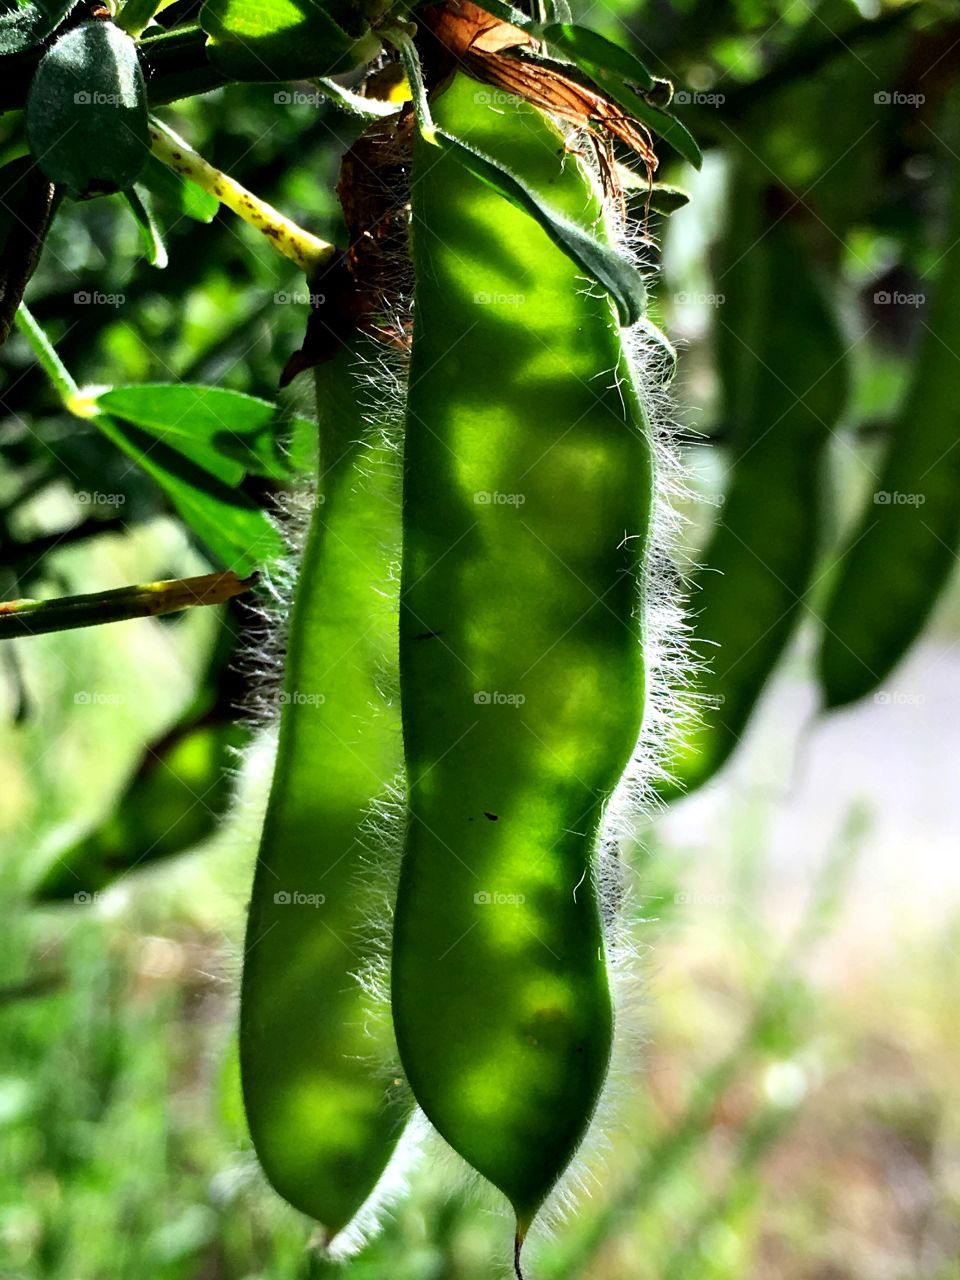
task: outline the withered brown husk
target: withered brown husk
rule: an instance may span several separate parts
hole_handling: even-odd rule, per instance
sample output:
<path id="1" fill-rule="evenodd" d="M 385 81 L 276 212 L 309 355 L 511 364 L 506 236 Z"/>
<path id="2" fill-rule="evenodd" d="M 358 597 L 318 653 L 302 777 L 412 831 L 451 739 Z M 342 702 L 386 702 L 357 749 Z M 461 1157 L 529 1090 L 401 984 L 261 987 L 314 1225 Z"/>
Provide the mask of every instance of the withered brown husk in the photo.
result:
<path id="1" fill-rule="evenodd" d="M 457 66 L 472 78 L 514 95 L 570 123 L 616 137 L 638 156 L 651 177 L 659 164 L 647 129 L 573 68 L 530 55 L 535 47 L 531 35 L 485 12 L 469 0 L 448 0 L 416 11 L 418 19 L 442 51 L 437 60 L 436 74 L 443 75 L 443 54 L 447 62 L 446 75 Z"/>
<path id="2" fill-rule="evenodd" d="M 286 386 L 298 373 L 329 360 L 360 331 L 368 333 L 391 345 L 404 346 L 410 335 L 396 318 L 409 287 L 407 241 L 409 217 L 409 169 L 414 125 L 411 111 L 373 122 L 343 157 L 337 191 L 349 235 L 350 248 L 331 259 L 309 283 L 312 305 L 303 347 L 287 361 L 279 385 Z"/>

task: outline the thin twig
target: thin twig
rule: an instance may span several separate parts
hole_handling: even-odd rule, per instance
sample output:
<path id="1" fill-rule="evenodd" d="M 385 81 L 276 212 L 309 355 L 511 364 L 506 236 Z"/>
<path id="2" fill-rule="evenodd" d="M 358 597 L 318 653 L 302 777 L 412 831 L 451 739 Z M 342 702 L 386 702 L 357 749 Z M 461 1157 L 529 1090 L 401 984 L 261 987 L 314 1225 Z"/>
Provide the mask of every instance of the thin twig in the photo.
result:
<path id="1" fill-rule="evenodd" d="M 43 601 L 21 600 L 0 603 L 0 640 L 87 627 L 145 617 L 154 617 L 195 607 L 221 604 L 233 598 L 250 592 L 257 581 L 257 574 L 242 580 L 232 570 L 183 579 L 177 579 L 128 586 L 116 589 Z"/>
<path id="2" fill-rule="evenodd" d="M 336 253 L 335 246 L 313 235 L 204 159 L 181 138 L 161 122 L 152 118 L 149 129 L 153 154 L 165 165 L 195 183 L 208 193 L 213 195 L 244 221 L 267 238 L 274 249 L 296 264 L 310 277 Z"/>

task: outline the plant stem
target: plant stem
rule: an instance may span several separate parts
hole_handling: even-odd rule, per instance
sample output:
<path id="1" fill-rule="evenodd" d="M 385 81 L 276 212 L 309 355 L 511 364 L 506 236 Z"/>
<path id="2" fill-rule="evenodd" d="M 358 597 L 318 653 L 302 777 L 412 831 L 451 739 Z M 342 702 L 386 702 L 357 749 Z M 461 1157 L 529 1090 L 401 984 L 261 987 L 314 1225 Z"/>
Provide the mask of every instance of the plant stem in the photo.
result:
<path id="1" fill-rule="evenodd" d="M 267 238 L 274 249 L 299 266 L 309 278 L 336 253 L 335 246 L 314 236 L 205 160 L 174 132 L 152 117 L 149 130 L 153 154 L 165 165 L 187 178 L 218 199 L 239 217 Z"/>
<path id="2" fill-rule="evenodd" d="M 35 319 L 25 304 L 21 302 L 16 313 L 16 323 L 66 407 L 79 395 L 79 387 L 57 354 L 47 335 Z"/>
<path id="3" fill-rule="evenodd" d="M 436 130 L 430 109 L 428 95 L 423 76 L 419 55 L 412 37 L 406 29 L 399 25 L 385 25 L 381 30 L 381 35 L 393 45 L 400 53 L 404 69 L 410 88 L 419 131 L 425 141 L 438 145 Z"/>
<path id="4" fill-rule="evenodd" d="M 44 601 L 20 600 L 0 603 L 0 640 L 93 626 L 144 617 L 154 617 L 195 607 L 220 604 L 252 590 L 257 575 L 242 580 L 232 570 L 185 579 L 169 580 Z"/>

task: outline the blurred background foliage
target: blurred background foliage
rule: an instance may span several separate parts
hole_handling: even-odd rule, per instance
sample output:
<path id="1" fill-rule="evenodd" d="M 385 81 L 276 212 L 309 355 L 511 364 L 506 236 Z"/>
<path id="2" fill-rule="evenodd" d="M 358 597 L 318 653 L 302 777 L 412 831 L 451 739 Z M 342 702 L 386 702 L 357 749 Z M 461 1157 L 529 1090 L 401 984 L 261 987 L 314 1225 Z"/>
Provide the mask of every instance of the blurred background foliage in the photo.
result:
<path id="1" fill-rule="evenodd" d="M 960 814 L 953 775 L 960 720 L 960 599 L 951 580 L 925 633 L 886 689 L 845 712 L 823 717 L 813 678 L 819 604 L 845 538 L 868 501 L 923 331 L 924 303 L 881 300 L 931 295 L 939 274 L 960 136 L 950 116 L 960 54 L 960 7 L 946 0 L 899 6 L 832 0 L 607 0 L 578 9 L 577 18 L 623 40 L 678 87 L 678 111 L 706 149 L 703 172 L 664 166 L 693 199 L 657 231 L 665 263 L 654 309 L 681 348 L 677 393 L 681 445 L 691 482 L 682 564 L 694 565 L 708 548 L 743 454 L 734 368 L 752 294 L 736 281 L 737 191 L 754 190 L 756 216 L 789 223 L 796 273 L 816 279 L 834 318 L 849 379 L 842 413 L 818 439 L 768 459 L 751 511 L 758 539 L 776 525 L 817 451 L 815 551 L 786 624 L 754 680 L 747 737 L 711 786 L 638 825 L 627 867 L 627 932 L 645 990 L 632 996 L 605 1138 L 583 1156 L 590 1194 L 528 1261 L 541 1280 L 726 1280 L 774 1276 L 795 1280 L 945 1279 L 960 1275 L 960 881 L 955 853 Z M 306 1248 L 310 1226 L 282 1205 L 257 1175 L 242 1124 L 231 1052 L 240 941 L 268 748 L 255 742 L 240 764 L 229 709 L 246 695 L 229 655 L 257 631 L 251 613 L 238 608 L 6 643 L 0 653 L 0 1278 L 11 1280 L 308 1280 L 341 1274 L 395 1280 L 478 1280 L 493 1273 L 508 1231 L 504 1215 L 433 1159 L 424 1162 L 378 1238 L 346 1268 Z M 303 282 L 224 211 L 205 226 L 157 203 L 171 259 L 162 272 L 144 263 L 137 228 L 117 196 L 73 203 L 55 222 L 26 298 L 80 385 L 187 379 L 275 398 L 279 372 L 304 335 Z M 150 479 L 85 423 L 63 412 L 20 335 L 0 351 L 0 597 L 52 596 L 204 571 L 214 563 Z M 359 127 L 327 105 L 275 100 L 276 85 L 223 88 L 161 112 L 205 156 L 322 237 L 337 237 L 336 165 Z M 192 795 L 181 830 L 188 855 L 127 870 L 157 837 L 136 827 L 136 814 L 181 802 Z M 0 118 L 0 161 L 23 153 L 22 121 L 15 112 Z M 762 358 L 774 372 L 806 357 L 771 344 Z M 225 820 L 224 771 L 235 778 L 237 802 Z M 795 297 L 783 279 L 773 297 L 789 309 Z"/>

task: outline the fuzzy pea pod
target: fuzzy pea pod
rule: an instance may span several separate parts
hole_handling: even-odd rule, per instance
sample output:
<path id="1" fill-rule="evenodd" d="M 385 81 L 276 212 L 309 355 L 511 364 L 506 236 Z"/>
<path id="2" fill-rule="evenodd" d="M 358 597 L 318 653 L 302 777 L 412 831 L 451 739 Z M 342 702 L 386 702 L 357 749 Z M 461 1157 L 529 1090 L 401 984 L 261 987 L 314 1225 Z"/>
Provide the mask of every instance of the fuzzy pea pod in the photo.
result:
<path id="1" fill-rule="evenodd" d="M 453 154 L 416 139 L 412 170 L 415 321 L 405 443 L 400 663 L 409 819 L 395 915 L 392 996 L 400 1057 L 418 1102 L 449 1144 L 508 1197 L 517 1216 L 518 1244 L 585 1134 L 608 1070 L 613 1018 L 594 862 L 605 809 L 630 760 L 641 727 L 645 682 L 638 589 L 651 518 L 652 461 L 645 421 L 611 304 L 527 216 L 465 170 Z M 458 74 L 434 102 L 437 125 L 503 165 L 568 217 L 593 230 L 602 216 L 593 185 L 544 115 L 514 99 L 492 108 L 475 83 Z"/>
<path id="2" fill-rule="evenodd" d="M 843 706 L 873 691 L 890 675 L 924 627 L 955 566 L 960 538 L 960 454 L 957 406 L 957 355 L 960 350 L 960 188 L 957 184 L 931 311 L 922 336 L 904 401 L 892 425 L 892 439 L 868 505 L 852 533 L 825 608 L 818 674 L 827 708 Z"/>
<path id="3" fill-rule="evenodd" d="M 823 520 L 822 475 L 824 448 L 843 409 L 847 392 L 847 366 L 843 338 L 799 238 L 783 218 L 767 226 L 759 216 L 762 194 L 747 181 L 734 190 L 727 269 L 717 280 L 728 301 L 721 311 L 718 355 L 733 443 L 733 478 L 703 561 L 691 602 L 698 659 L 703 663 L 696 686 L 703 704 L 678 727 L 677 746 L 667 764 L 668 780 L 657 788 L 666 799 L 686 794 L 709 781 L 727 761 L 740 742 L 757 701 L 793 633 L 819 555 Z"/>
<path id="4" fill-rule="evenodd" d="M 379 1179 L 395 1147 L 408 1107 L 389 1067 L 395 1052 L 387 1012 L 364 989 L 371 965 L 370 929 L 380 904 L 371 887 L 370 816 L 400 767 L 399 713 L 385 683 L 396 666 L 396 590 L 391 586 L 398 531 L 399 470 L 388 428 L 365 426 L 352 343 L 316 369 L 320 440 L 320 480 L 301 565 L 289 631 L 277 759 L 258 858 L 248 924 L 241 998 L 240 1054 L 243 1094 L 251 1135 L 265 1173 L 277 1191 L 334 1236 L 351 1221 Z"/>

